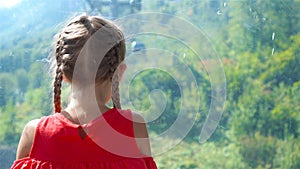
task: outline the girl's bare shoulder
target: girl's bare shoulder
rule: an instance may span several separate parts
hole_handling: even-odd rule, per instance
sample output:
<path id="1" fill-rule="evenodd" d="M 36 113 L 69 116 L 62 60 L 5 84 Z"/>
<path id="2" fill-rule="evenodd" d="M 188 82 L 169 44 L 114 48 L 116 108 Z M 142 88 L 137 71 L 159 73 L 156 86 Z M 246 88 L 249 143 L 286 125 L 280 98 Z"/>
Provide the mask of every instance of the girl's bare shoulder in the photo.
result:
<path id="1" fill-rule="evenodd" d="M 35 130 L 40 120 L 41 119 L 34 119 L 30 121 L 26 124 L 24 128 L 24 133 L 25 131 L 31 133 L 33 130 L 33 134 Z"/>

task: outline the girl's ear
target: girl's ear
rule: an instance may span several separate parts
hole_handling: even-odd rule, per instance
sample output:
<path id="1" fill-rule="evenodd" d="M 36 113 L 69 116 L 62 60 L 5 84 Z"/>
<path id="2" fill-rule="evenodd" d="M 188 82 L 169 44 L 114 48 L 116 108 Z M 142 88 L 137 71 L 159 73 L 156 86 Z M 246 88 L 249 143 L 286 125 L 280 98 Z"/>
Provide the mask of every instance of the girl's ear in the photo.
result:
<path id="1" fill-rule="evenodd" d="M 69 84 L 70 80 L 66 78 L 65 74 L 63 72 L 62 77 L 64 82 L 68 82 Z"/>
<path id="2" fill-rule="evenodd" d="M 126 70 L 127 66 L 125 63 L 121 63 L 118 68 L 119 69 L 118 74 L 119 83 L 122 79 L 123 75 Z"/>

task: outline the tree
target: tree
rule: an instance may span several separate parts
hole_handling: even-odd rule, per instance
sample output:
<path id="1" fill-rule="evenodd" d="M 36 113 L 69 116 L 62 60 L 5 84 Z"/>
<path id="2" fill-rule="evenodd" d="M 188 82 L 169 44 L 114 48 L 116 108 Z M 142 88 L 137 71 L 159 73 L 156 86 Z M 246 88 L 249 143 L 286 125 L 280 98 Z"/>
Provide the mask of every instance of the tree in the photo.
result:
<path id="1" fill-rule="evenodd" d="M 0 73 L 0 105 L 1 107 L 6 105 L 10 99 L 12 102 L 13 105 L 15 103 L 17 88 L 15 76 L 9 73 Z"/>

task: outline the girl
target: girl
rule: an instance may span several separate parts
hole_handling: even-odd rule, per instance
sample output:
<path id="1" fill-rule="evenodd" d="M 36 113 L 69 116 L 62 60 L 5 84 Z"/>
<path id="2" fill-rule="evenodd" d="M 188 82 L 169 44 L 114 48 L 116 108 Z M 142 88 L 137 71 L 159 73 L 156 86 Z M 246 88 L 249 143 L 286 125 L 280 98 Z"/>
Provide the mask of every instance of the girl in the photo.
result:
<path id="1" fill-rule="evenodd" d="M 56 45 L 55 56 L 54 101 L 55 113 L 40 119 L 30 121 L 25 127 L 21 136 L 17 151 L 16 160 L 12 166 L 11 169 L 24 168 L 49 168 L 53 169 L 68 168 L 72 169 L 81 168 L 118 169 L 157 169 L 156 165 L 150 153 L 150 148 L 146 126 L 144 120 L 139 114 L 133 113 L 129 110 L 121 110 L 119 95 L 119 82 L 127 66 L 123 62 L 125 55 L 125 43 L 123 35 L 119 28 L 109 21 L 95 16 L 89 16 L 83 15 L 74 18 L 57 36 Z M 62 111 L 60 98 L 62 81 L 70 83 L 72 90 L 69 105 Z M 115 108 L 107 108 L 106 104 L 111 99 Z"/>

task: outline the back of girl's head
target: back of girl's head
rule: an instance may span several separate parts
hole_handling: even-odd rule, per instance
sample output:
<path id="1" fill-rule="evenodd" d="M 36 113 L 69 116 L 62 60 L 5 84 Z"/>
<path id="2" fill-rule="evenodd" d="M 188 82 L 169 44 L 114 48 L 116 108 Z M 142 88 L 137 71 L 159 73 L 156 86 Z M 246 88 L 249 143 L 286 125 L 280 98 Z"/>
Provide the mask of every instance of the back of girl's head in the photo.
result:
<path id="1" fill-rule="evenodd" d="M 113 44 L 109 50 L 102 52 L 105 52 L 100 64 L 97 68 L 96 73 L 95 81 L 100 83 L 107 80 L 112 80 L 112 97 L 113 103 L 115 107 L 120 108 L 119 93 L 119 85 L 118 76 L 113 76 L 116 70 L 120 63 L 124 60 L 125 54 L 125 41 L 122 33 L 120 29 L 115 25 L 111 22 L 100 17 L 94 16 L 81 15 L 76 17 L 69 22 L 56 36 L 56 40 L 55 57 L 56 63 L 54 83 L 54 100 L 55 112 L 61 112 L 61 101 L 60 97 L 61 93 L 61 86 L 63 75 L 72 83 L 76 80 L 81 79 L 73 77 L 75 68 L 75 64 L 79 56 L 82 57 L 86 57 L 80 55 L 85 45 L 92 36 L 98 31 L 104 28 L 104 29 L 108 30 L 106 37 L 111 39 L 97 39 L 105 43 L 113 42 Z M 98 57 L 97 55 L 94 57 Z"/>

